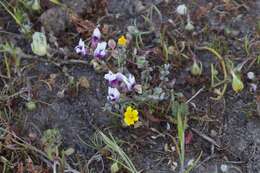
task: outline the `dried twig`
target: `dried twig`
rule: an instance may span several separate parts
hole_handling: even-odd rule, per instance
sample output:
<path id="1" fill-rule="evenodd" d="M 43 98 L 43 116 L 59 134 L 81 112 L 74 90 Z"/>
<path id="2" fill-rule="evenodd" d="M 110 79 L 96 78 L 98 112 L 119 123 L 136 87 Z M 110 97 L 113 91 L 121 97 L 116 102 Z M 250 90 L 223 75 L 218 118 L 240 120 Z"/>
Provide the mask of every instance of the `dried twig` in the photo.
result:
<path id="1" fill-rule="evenodd" d="M 220 144 L 219 146 L 216 141 L 210 137 L 206 135 L 194 128 L 190 128 L 191 130 L 204 139 L 212 144 L 218 148 L 220 148 Z"/>

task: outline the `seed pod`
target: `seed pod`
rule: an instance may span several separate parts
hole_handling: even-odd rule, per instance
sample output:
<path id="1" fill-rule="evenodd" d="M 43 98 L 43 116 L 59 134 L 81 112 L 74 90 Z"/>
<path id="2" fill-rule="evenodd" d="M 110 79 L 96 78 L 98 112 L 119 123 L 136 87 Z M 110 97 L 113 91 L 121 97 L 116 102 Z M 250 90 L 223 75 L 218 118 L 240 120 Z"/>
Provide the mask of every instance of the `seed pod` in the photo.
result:
<path id="1" fill-rule="evenodd" d="M 32 111 L 36 109 L 36 105 L 35 102 L 31 101 L 28 101 L 26 104 L 26 108 L 30 111 Z"/>
<path id="2" fill-rule="evenodd" d="M 239 76 L 237 75 L 232 71 L 231 74 L 233 79 L 232 80 L 232 87 L 234 91 L 238 93 L 239 92 L 243 90 L 244 86 L 244 85 Z"/>
<path id="3" fill-rule="evenodd" d="M 194 61 L 194 62 L 191 68 L 191 74 L 195 76 L 200 76 L 201 75 L 203 70 L 202 64 L 200 61 L 198 65 L 197 61 Z"/>

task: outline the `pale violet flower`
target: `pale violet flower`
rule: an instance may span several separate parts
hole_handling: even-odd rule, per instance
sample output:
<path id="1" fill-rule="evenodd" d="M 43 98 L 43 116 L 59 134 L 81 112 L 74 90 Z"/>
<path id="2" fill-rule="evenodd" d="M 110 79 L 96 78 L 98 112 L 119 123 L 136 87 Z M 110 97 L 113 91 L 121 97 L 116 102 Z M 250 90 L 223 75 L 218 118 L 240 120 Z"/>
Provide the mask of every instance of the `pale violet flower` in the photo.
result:
<path id="1" fill-rule="evenodd" d="M 101 33 L 98 27 L 94 29 L 91 40 L 91 45 L 94 49 L 100 41 L 101 39 Z"/>
<path id="2" fill-rule="evenodd" d="M 104 78 L 108 81 L 110 86 L 115 87 L 119 87 L 119 86 L 124 89 L 128 91 L 131 91 L 136 83 L 135 78 L 132 74 L 129 74 L 128 77 L 123 74 L 119 72 L 118 73 L 114 73 L 110 71 L 106 74 L 105 74 Z"/>
<path id="3" fill-rule="evenodd" d="M 106 56 L 106 51 L 107 43 L 105 42 L 100 42 L 102 43 L 98 43 L 96 48 L 94 52 L 94 57 L 97 58 L 102 58 Z"/>
<path id="4" fill-rule="evenodd" d="M 84 42 L 81 38 L 78 44 L 75 48 L 76 53 L 80 54 L 84 56 L 87 54 L 87 50 Z"/>
<path id="5" fill-rule="evenodd" d="M 133 89 L 133 88 L 135 84 L 136 83 L 135 78 L 132 74 L 129 74 L 128 77 L 127 77 L 123 75 L 118 76 L 121 78 L 121 79 L 125 84 L 129 92 L 130 91 Z"/>
<path id="6" fill-rule="evenodd" d="M 107 74 L 106 73 L 104 77 L 109 83 L 109 85 L 114 87 L 118 85 L 120 81 L 118 77 L 118 73 L 116 74 L 111 71 L 110 70 Z"/>
<path id="7" fill-rule="evenodd" d="M 253 83 L 248 84 L 250 85 L 250 91 L 255 92 L 257 91 L 257 85 Z"/>
<path id="8" fill-rule="evenodd" d="M 114 102 L 118 101 L 120 97 L 120 93 L 118 89 L 116 88 L 108 87 L 108 94 L 107 99 L 110 101 Z"/>
<path id="9" fill-rule="evenodd" d="M 187 6 L 185 4 L 181 4 L 183 5 L 179 5 L 176 9 L 176 12 L 180 15 L 186 15 L 187 13 Z"/>

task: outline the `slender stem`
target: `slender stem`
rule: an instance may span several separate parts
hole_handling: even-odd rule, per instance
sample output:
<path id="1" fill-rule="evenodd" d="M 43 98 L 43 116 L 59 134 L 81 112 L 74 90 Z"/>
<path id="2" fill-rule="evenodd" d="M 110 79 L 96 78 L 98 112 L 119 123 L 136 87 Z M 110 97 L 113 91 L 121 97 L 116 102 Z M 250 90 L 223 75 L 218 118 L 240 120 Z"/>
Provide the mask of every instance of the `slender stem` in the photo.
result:
<path id="1" fill-rule="evenodd" d="M 215 49 L 205 46 L 206 47 L 196 47 L 196 49 L 201 50 L 206 50 L 210 52 L 215 55 L 216 58 L 220 63 L 221 64 L 224 77 L 223 81 L 227 81 L 228 77 L 226 66 L 224 59 Z M 211 97 L 211 99 L 215 100 L 219 100 L 223 97 L 225 92 L 226 92 L 227 85 L 228 84 L 224 82 L 223 84 L 224 84 L 223 88 L 220 94 L 221 95 L 219 95 L 216 97 Z"/>

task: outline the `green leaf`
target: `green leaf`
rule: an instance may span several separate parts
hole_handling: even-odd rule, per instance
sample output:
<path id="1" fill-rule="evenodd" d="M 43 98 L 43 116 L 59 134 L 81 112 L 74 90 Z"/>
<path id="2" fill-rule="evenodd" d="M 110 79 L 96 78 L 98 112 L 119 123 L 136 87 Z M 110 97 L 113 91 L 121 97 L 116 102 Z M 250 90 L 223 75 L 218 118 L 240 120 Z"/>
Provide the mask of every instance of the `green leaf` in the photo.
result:
<path id="1" fill-rule="evenodd" d="M 64 151 L 64 153 L 66 156 L 70 156 L 71 155 L 75 152 L 74 148 L 68 148 L 68 149 Z"/>
<path id="2" fill-rule="evenodd" d="M 117 173 L 120 169 L 117 162 L 116 162 L 112 164 L 110 170 L 111 168 L 111 173 Z"/>

